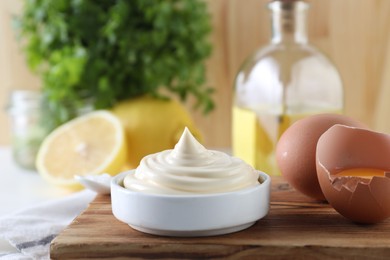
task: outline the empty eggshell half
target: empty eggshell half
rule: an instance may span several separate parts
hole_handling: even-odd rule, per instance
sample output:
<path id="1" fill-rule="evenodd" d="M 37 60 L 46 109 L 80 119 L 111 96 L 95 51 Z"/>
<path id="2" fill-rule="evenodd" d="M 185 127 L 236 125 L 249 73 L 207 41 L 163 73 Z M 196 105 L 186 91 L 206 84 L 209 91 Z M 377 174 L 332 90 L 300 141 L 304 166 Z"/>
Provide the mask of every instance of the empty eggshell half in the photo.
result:
<path id="1" fill-rule="evenodd" d="M 317 144 L 316 157 L 316 166 L 319 183 L 324 195 L 331 206 L 343 216 L 357 223 L 376 223 L 384 220 L 390 216 L 390 172 L 390 139 L 390 135 L 379 133 L 365 129 L 350 127 L 342 125 L 334 125 L 321 136 Z"/>

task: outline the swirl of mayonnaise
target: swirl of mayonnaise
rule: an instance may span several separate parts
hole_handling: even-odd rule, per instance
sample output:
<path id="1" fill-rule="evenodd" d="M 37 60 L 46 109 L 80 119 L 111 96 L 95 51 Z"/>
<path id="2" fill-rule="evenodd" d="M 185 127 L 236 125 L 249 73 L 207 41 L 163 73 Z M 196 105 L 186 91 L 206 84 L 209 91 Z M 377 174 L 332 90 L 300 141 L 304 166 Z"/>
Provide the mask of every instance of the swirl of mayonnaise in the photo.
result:
<path id="1" fill-rule="evenodd" d="M 149 193 L 164 194 L 202 194 L 226 192 L 237 190 L 256 185 L 259 185 L 258 174 L 254 169 L 239 158 L 232 157 L 222 152 L 212 150 L 208 150 L 196 140 L 186 127 L 183 134 L 173 150 L 167 150 L 144 157 L 135 172 L 126 176 L 124 180 L 124 187 L 131 190 Z"/>

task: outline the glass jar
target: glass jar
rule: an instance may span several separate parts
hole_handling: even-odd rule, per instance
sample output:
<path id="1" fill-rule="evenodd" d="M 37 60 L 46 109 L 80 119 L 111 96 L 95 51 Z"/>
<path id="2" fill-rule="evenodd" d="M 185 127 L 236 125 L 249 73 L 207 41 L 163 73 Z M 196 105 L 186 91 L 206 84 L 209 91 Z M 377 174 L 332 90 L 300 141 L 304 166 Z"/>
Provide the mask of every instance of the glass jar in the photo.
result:
<path id="1" fill-rule="evenodd" d="M 283 0 L 269 2 L 268 6 L 271 13 L 272 23 L 272 37 L 269 44 L 255 52 L 253 56 L 249 57 L 242 66 L 236 77 L 235 82 L 232 122 L 232 146 L 234 155 L 243 159 L 256 168 L 272 175 L 280 175 L 275 158 L 275 147 L 280 136 L 291 124 L 300 119 L 307 116 L 320 113 L 341 113 L 343 109 L 343 91 L 342 82 L 338 71 L 332 62 L 308 42 L 306 18 L 308 7 L 307 2 L 296 0 Z"/>
<path id="2" fill-rule="evenodd" d="M 28 169 L 35 169 L 35 159 L 41 143 L 48 131 L 42 124 L 42 96 L 39 92 L 26 90 L 16 90 L 11 93 L 8 109 L 7 109 L 10 116 L 12 140 L 12 145 L 13 157 L 16 163 L 21 166 Z"/>
<path id="3" fill-rule="evenodd" d="M 53 119 L 52 111 L 48 102 L 42 93 L 37 91 L 21 90 L 11 92 L 8 110 L 11 120 L 12 144 L 13 156 L 16 163 L 25 168 L 35 170 L 35 163 L 37 154 L 40 146 L 44 138 L 55 128 L 59 126 Z M 85 96 L 81 98 L 81 104 L 76 103 L 70 104 L 64 102 L 60 105 L 67 107 L 67 112 L 71 113 L 70 119 L 94 111 L 94 98 Z"/>

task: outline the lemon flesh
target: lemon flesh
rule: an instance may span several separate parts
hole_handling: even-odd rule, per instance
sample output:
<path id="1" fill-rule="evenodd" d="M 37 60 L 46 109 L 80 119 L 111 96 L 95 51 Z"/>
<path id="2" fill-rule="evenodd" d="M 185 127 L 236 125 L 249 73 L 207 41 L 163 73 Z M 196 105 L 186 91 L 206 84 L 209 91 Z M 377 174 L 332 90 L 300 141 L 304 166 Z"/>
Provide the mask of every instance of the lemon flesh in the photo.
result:
<path id="1" fill-rule="evenodd" d="M 78 182 L 74 180 L 74 175 L 95 175 L 103 173 L 116 174 L 122 169 L 126 161 L 126 143 L 124 129 L 119 119 L 110 112 L 103 110 L 99 110 L 85 115 L 72 120 L 64 124 L 56 129 L 45 138 L 39 150 L 37 157 L 36 166 L 39 173 L 49 182 L 57 185 L 72 188 L 80 188 Z"/>

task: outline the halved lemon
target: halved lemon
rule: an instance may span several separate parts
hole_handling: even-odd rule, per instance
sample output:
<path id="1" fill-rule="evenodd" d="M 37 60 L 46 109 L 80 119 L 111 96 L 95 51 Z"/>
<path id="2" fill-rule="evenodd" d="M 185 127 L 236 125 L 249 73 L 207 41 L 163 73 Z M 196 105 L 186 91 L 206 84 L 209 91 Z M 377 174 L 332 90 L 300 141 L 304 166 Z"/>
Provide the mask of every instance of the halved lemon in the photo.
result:
<path id="1" fill-rule="evenodd" d="M 46 137 L 39 150 L 37 157 L 36 166 L 38 171 L 42 177 L 51 183 L 68 188 L 76 189 L 81 187 L 74 178 L 75 175 L 95 175 L 103 173 L 108 173 L 114 175 L 121 171 L 126 161 L 126 143 L 124 129 L 119 119 L 110 112 L 103 110 L 99 110 L 76 118 L 64 124 L 57 128 Z"/>

